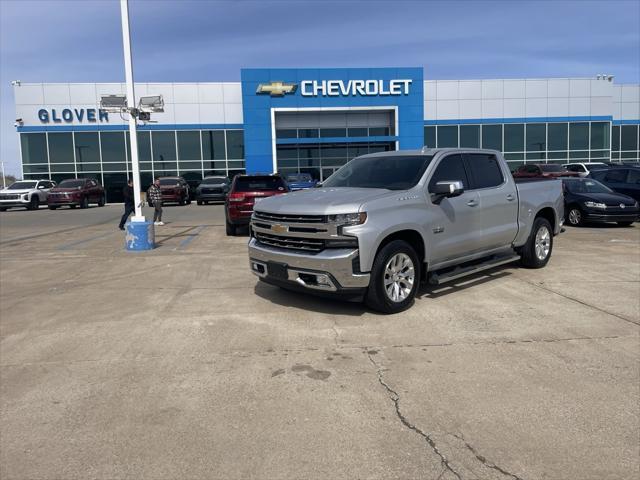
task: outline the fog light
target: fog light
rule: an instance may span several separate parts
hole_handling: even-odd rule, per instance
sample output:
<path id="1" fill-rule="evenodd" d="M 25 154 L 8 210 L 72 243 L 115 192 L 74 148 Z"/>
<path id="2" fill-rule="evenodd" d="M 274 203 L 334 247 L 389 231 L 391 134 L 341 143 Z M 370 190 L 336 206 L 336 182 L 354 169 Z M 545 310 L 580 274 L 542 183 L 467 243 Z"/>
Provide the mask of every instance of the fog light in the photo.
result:
<path id="1" fill-rule="evenodd" d="M 318 285 L 330 285 L 331 283 L 328 276 L 324 274 L 320 274 L 316 275 L 316 281 Z"/>

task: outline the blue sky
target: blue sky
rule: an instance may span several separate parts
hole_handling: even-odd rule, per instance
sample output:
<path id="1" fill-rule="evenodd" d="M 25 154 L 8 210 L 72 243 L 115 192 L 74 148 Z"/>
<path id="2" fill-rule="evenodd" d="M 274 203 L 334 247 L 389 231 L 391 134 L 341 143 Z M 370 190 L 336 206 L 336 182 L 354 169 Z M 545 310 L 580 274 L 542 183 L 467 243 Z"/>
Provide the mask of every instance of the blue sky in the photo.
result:
<path id="1" fill-rule="evenodd" d="M 423 66 L 427 79 L 517 78 L 528 77 L 592 77 L 599 73 L 615 74 L 617 83 L 640 83 L 640 0 L 440 1 L 220 1 L 173 1 L 131 0 L 131 12 L 135 81 L 238 81 L 241 67 Z M 18 137 L 13 126 L 15 117 L 11 79 L 26 82 L 95 82 L 124 81 L 119 2 L 115 0 L 56 1 L 0 0 L 0 153 L 8 173 L 19 173 Z"/>

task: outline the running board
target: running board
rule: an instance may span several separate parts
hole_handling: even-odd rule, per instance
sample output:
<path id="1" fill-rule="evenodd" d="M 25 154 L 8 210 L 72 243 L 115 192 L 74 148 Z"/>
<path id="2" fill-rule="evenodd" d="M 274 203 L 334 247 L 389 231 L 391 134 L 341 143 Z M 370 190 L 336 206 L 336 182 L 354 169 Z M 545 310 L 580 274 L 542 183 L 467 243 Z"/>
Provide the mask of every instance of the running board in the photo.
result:
<path id="1" fill-rule="evenodd" d="M 494 256 L 474 264 L 464 267 L 456 267 L 452 270 L 441 273 L 435 272 L 429 275 L 428 279 L 428 283 L 432 285 L 438 285 L 455 280 L 462 277 L 470 275 L 505 264 L 511 263 L 520 259 L 521 257 L 516 254 L 511 255 L 506 255 Z"/>

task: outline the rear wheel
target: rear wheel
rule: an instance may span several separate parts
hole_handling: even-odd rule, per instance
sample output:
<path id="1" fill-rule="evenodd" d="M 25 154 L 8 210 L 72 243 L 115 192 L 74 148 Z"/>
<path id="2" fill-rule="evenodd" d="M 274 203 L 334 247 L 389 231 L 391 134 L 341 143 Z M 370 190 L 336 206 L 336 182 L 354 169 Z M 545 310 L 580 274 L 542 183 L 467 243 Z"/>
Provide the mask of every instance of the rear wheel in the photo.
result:
<path id="1" fill-rule="evenodd" d="M 624 222 L 617 222 L 618 225 L 622 227 L 628 227 L 632 225 L 634 223 L 630 221 L 626 221 Z"/>
<path id="2" fill-rule="evenodd" d="M 412 305 L 419 285 L 420 273 L 420 265 L 418 257 L 413 248 L 407 242 L 400 240 L 395 240 L 384 246 L 376 255 L 371 272 L 371 282 L 368 289 L 365 300 L 366 305 L 374 310 L 389 314 L 404 311 Z"/>
<path id="3" fill-rule="evenodd" d="M 84 209 L 88 208 L 89 204 L 88 197 L 84 196 L 86 197 L 83 197 L 80 204 L 80 208 Z"/>
<path id="4" fill-rule="evenodd" d="M 568 223 L 573 226 L 580 226 L 584 224 L 583 214 L 580 208 L 574 205 L 569 208 L 568 217 Z"/>
<path id="5" fill-rule="evenodd" d="M 51 210 L 55 210 L 59 207 L 53 205 L 49 205 L 48 208 Z"/>
<path id="6" fill-rule="evenodd" d="M 39 199 L 38 195 L 33 195 L 27 207 L 28 210 L 37 210 L 39 207 Z"/>
<path id="7" fill-rule="evenodd" d="M 0 212 L 2 212 L 6 211 L 8 207 L 0 207 Z"/>
<path id="8" fill-rule="evenodd" d="M 183 197 L 181 197 L 178 203 L 180 206 L 184 206 L 185 204 L 185 198 Z"/>
<path id="9" fill-rule="evenodd" d="M 553 246 L 553 236 L 551 224 L 545 218 L 539 217 L 534 220 L 533 227 L 525 245 L 521 249 L 521 263 L 524 267 L 531 268 L 542 268 L 547 264 L 551 255 Z"/>
<path id="10" fill-rule="evenodd" d="M 197 205 L 203 205 L 203 201 L 199 200 L 197 200 Z"/>
<path id="11" fill-rule="evenodd" d="M 68 206 L 72 209 L 75 209 L 76 207 L 76 205 L 74 204 Z"/>
<path id="12" fill-rule="evenodd" d="M 236 236 L 237 230 L 237 226 L 231 223 L 227 220 L 226 221 L 226 234 L 229 236 Z"/>

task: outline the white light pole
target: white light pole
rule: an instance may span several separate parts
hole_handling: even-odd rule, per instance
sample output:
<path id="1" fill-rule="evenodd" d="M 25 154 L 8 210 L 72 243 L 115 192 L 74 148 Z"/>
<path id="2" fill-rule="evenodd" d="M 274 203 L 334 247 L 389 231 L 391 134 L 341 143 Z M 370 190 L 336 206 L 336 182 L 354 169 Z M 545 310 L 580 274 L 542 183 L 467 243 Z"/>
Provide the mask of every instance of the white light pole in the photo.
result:
<path id="1" fill-rule="evenodd" d="M 2 187 L 3 189 L 6 188 L 5 174 L 4 165 L 4 161 L 0 161 L 0 164 L 2 172 Z"/>
<path id="2" fill-rule="evenodd" d="M 129 118 L 129 125 L 133 182 L 135 213 L 131 220 L 134 222 L 142 222 L 146 220 L 142 214 L 140 188 L 139 159 L 138 153 L 137 130 L 137 118 L 135 114 L 136 102 L 135 98 L 130 35 L 129 25 L 128 0 L 120 0 L 123 41 L 127 94 L 127 103 Z"/>

